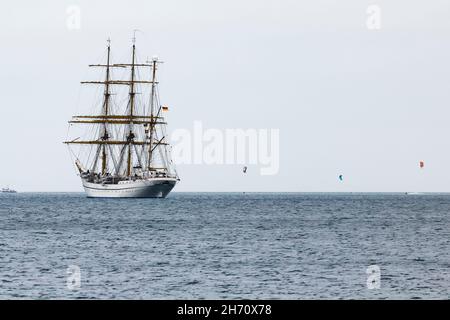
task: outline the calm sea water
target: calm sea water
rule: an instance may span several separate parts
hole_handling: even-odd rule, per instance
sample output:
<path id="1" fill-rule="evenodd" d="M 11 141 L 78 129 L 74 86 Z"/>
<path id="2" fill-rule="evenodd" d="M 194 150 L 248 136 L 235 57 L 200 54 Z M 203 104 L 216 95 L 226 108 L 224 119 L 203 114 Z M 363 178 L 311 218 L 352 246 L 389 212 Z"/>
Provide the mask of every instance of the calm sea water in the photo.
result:
<path id="1" fill-rule="evenodd" d="M 295 299 L 318 298 L 365 298 L 406 299 L 415 298 L 450 299 L 450 195 L 354 194 L 267 194 L 173 193 L 166 199 L 89 199 L 78 193 L 23 193 L 19 194 L 0 194 L 0 298 L 82 298 L 115 299 L 236 298 L 273 298 Z M 368 290 L 366 269 L 371 265 L 378 265 L 380 269 L 380 288 Z M 67 284 L 69 264 L 80 267 L 80 287 L 70 291 Z"/>

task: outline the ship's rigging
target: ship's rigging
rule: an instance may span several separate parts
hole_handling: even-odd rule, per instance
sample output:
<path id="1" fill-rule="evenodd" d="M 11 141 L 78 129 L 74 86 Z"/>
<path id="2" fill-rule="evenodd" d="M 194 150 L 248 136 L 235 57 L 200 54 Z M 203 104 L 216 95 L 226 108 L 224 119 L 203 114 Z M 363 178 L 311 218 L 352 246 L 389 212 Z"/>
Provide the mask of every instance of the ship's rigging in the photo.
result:
<path id="1" fill-rule="evenodd" d="M 88 66 L 103 68 L 105 72 L 104 79 L 97 81 L 82 81 L 81 84 L 91 84 L 103 86 L 103 95 L 101 106 L 95 115 L 76 115 L 69 121 L 70 125 L 85 125 L 93 127 L 92 134 L 86 139 L 77 138 L 64 142 L 72 148 L 76 146 L 81 147 L 77 156 L 76 164 L 82 178 L 94 183 L 112 184 L 127 180 L 145 179 L 155 177 L 178 178 L 170 156 L 170 146 L 168 142 L 165 118 L 161 115 L 164 109 L 160 104 L 158 89 L 157 72 L 159 64 L 163 62 L 156 57 L 144 63 L 137 62 L 135 39 L 133 37 L 131 63 L 111 63 L 111 43 L 108 39 L 105 63 L 93 64 Z M 112 98 L 116 95 L 113 88 L 117 86 L 128 86 L 127 100 L 122 103 Z M 143 86 L 150 86 L 148 100 L 143 98 L 142 106 L 138 108 L 136 102 L 136 95 L 140 94 L 137 89 Z M 112 74 L 113 69 L 129 70 L 128 79 L 113 79 Z M 137 72 L 144 68 L 148 79 L 140 79 Z M 80 160 L 87 149 L 88 153 L 84 160 Z"/>

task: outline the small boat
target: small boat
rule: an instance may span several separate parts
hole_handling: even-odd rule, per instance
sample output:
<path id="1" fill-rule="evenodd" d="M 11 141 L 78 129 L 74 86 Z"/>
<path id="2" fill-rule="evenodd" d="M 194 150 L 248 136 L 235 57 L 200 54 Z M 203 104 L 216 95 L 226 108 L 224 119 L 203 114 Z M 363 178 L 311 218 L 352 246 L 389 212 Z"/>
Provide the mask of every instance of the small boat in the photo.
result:
<path id="1" fill-rule="evenodd" d="M 5 188 L 2 188 L 1 191 L 3 193 L 17 193 L 17 191 L 9 188 L 9 187 Z"/>

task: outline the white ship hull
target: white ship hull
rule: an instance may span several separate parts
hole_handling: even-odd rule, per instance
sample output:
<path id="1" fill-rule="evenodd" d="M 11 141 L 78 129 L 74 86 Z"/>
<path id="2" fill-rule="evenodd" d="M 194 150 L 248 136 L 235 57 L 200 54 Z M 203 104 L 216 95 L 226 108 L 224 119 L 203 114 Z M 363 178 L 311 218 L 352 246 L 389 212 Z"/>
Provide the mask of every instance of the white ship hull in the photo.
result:
<path id="1" fill-rule="evenodd" d="M 168 195 L 175 185 L 178 180 L 175 178 L 148 178 L 150 179 L 131 181 L 124 181 L 118 184 L 103 184 L 87 182 L 86 180 L 82 179 L 83 186 L 88 197 L 117 198 L 164 198 Z"/>

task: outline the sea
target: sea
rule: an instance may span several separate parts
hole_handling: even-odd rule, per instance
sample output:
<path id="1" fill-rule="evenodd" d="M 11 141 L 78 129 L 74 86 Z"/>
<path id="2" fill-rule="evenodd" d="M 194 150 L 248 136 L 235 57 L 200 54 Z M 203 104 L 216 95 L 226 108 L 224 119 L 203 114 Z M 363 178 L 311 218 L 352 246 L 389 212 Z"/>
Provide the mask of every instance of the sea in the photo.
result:
<path id="1" fill-rule="evenodd" d="M 0 194 L 0 299 L 450 299 L 450 194 L 312 193 L 174 193 L 163 199 L 103 199 L 87 198 L 83 193 L 32 193 Z"/>

